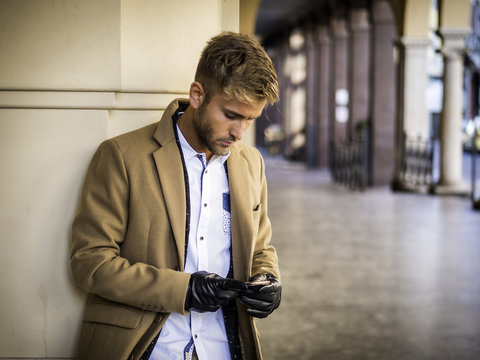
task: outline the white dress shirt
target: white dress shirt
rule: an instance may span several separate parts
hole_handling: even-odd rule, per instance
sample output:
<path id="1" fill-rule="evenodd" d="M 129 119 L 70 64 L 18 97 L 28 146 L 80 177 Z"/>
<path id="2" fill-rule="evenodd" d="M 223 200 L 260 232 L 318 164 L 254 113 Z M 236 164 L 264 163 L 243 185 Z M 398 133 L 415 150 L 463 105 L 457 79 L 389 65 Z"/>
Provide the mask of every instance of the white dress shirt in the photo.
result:
<path id="1" fill-rule="evenodd" d="M 177 126 L 177 130 L 188 175 L 190 207 L 190 227 L 185 272 L 192 273 L 199 271 L 205 271 L 226 277 L 229 271 L 231 238 L 229 189 L 228 180 L 224 164 L 229 155 L 221 156 L 214 155 L 207 164 L 205 154 L 196 152 L 188 143 Z M 186 316 L 172 312 L 162 329 L 157 343 L 150 358 L 154 360 L 164 359 L 173 360 L 185 360 L 184 352 L 188 344 L 193 340 L 199 360 L 219 359 L 217 360 L 230 359 L 230 354 L 222 310 L 201 313 L 193 311 Z"/>

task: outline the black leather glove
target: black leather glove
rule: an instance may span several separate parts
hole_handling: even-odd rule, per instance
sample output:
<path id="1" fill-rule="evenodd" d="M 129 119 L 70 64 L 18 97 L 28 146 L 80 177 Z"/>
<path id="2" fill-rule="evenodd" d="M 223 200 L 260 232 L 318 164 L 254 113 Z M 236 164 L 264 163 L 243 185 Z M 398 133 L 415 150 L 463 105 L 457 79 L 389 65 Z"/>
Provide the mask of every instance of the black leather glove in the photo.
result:
<path id="1" fill-rule="evenodd" d="M 247 289 L 246 285 L 242 282 L 238 280 L 224 278 L 216 274 L 202 271 L 191 274 L 190 280 L 185 303 L 185 309 L 200 312 L 213 312 L 217 310 L 222 306 L 226 304 L 230 301 L 240 296 L 241 292 Z"/>
<path id="2" fill-rule="evenodd" d="M 246 312 L 252 316 L 259 318 L 265 318 L 275 310 L 280 304 L 282 286 L 278 279 L 272 274 L 257 274 L 249 279 L 249 283 L 247 283 L 247 291 L 243 292 L 240 301 L 249 307 Z M 255 284 L 256 282 L 269 282 L 266 284 Z"/>

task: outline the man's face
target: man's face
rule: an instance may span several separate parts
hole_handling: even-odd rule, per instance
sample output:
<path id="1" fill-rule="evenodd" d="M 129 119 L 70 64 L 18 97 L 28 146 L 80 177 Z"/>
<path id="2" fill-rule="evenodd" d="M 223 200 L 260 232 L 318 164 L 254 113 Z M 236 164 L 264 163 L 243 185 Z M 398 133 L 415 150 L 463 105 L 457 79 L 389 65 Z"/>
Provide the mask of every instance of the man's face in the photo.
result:
<path id="1" fill-rule="evenodd" d="M 207 157 L 214 154 L 221 156 L 227 154 L 231 145 L 236 141 L 242 139 L 244 133 L 252 124 L 254 120 L 260 116 L 267 101 L 265 100 L 257 104 L 246 104 L 236 100 L 226 100 L 222 95 L 218 94 L 213 96 L 208 104 L 202 103 L 198 108 L 193 120 L 194 129 L 201 144 L 207 148 Z"/>

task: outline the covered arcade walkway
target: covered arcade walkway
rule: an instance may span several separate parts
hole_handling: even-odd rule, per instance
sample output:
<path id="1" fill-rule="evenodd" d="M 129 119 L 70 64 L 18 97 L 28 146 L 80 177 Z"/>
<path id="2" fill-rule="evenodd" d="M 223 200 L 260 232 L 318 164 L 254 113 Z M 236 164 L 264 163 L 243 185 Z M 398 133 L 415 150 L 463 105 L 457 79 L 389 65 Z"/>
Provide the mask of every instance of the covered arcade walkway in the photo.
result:
<path id="1" fill-rule="evenodd" d="M 267 175 L 269 182 L 270 215 L 274 228 L 274 241 L 279 253 L 284 289 L 282 304 L 274 315 L 258 322 L 265 360 L 305 359 L 342 360 L 356 359 L 393 360 L 453 359 L 458 360 L 480 359 L 480 218 L 466 198 L 417 195 L 391 192 L 386 188 L 375 188 L 362 193 L 354 193 L 331 183 L 327 172 L 308 170 L 280 159 L 267 157 Z"/>

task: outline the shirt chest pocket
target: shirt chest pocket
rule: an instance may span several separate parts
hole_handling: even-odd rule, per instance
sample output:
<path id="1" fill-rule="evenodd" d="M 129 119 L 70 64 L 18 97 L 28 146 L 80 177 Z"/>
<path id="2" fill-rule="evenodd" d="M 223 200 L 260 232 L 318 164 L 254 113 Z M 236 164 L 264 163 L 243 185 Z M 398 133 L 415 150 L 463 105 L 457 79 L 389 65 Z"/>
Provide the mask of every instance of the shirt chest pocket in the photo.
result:
<path id="1" fill-rule="evenodd" d="M 222 226 L 224 234 L 230 236 L 231 234 L 231 214 L 230 199 L 230 195 L 228 192 L 224 192 L 223 194 L 222 192 Z"/>

